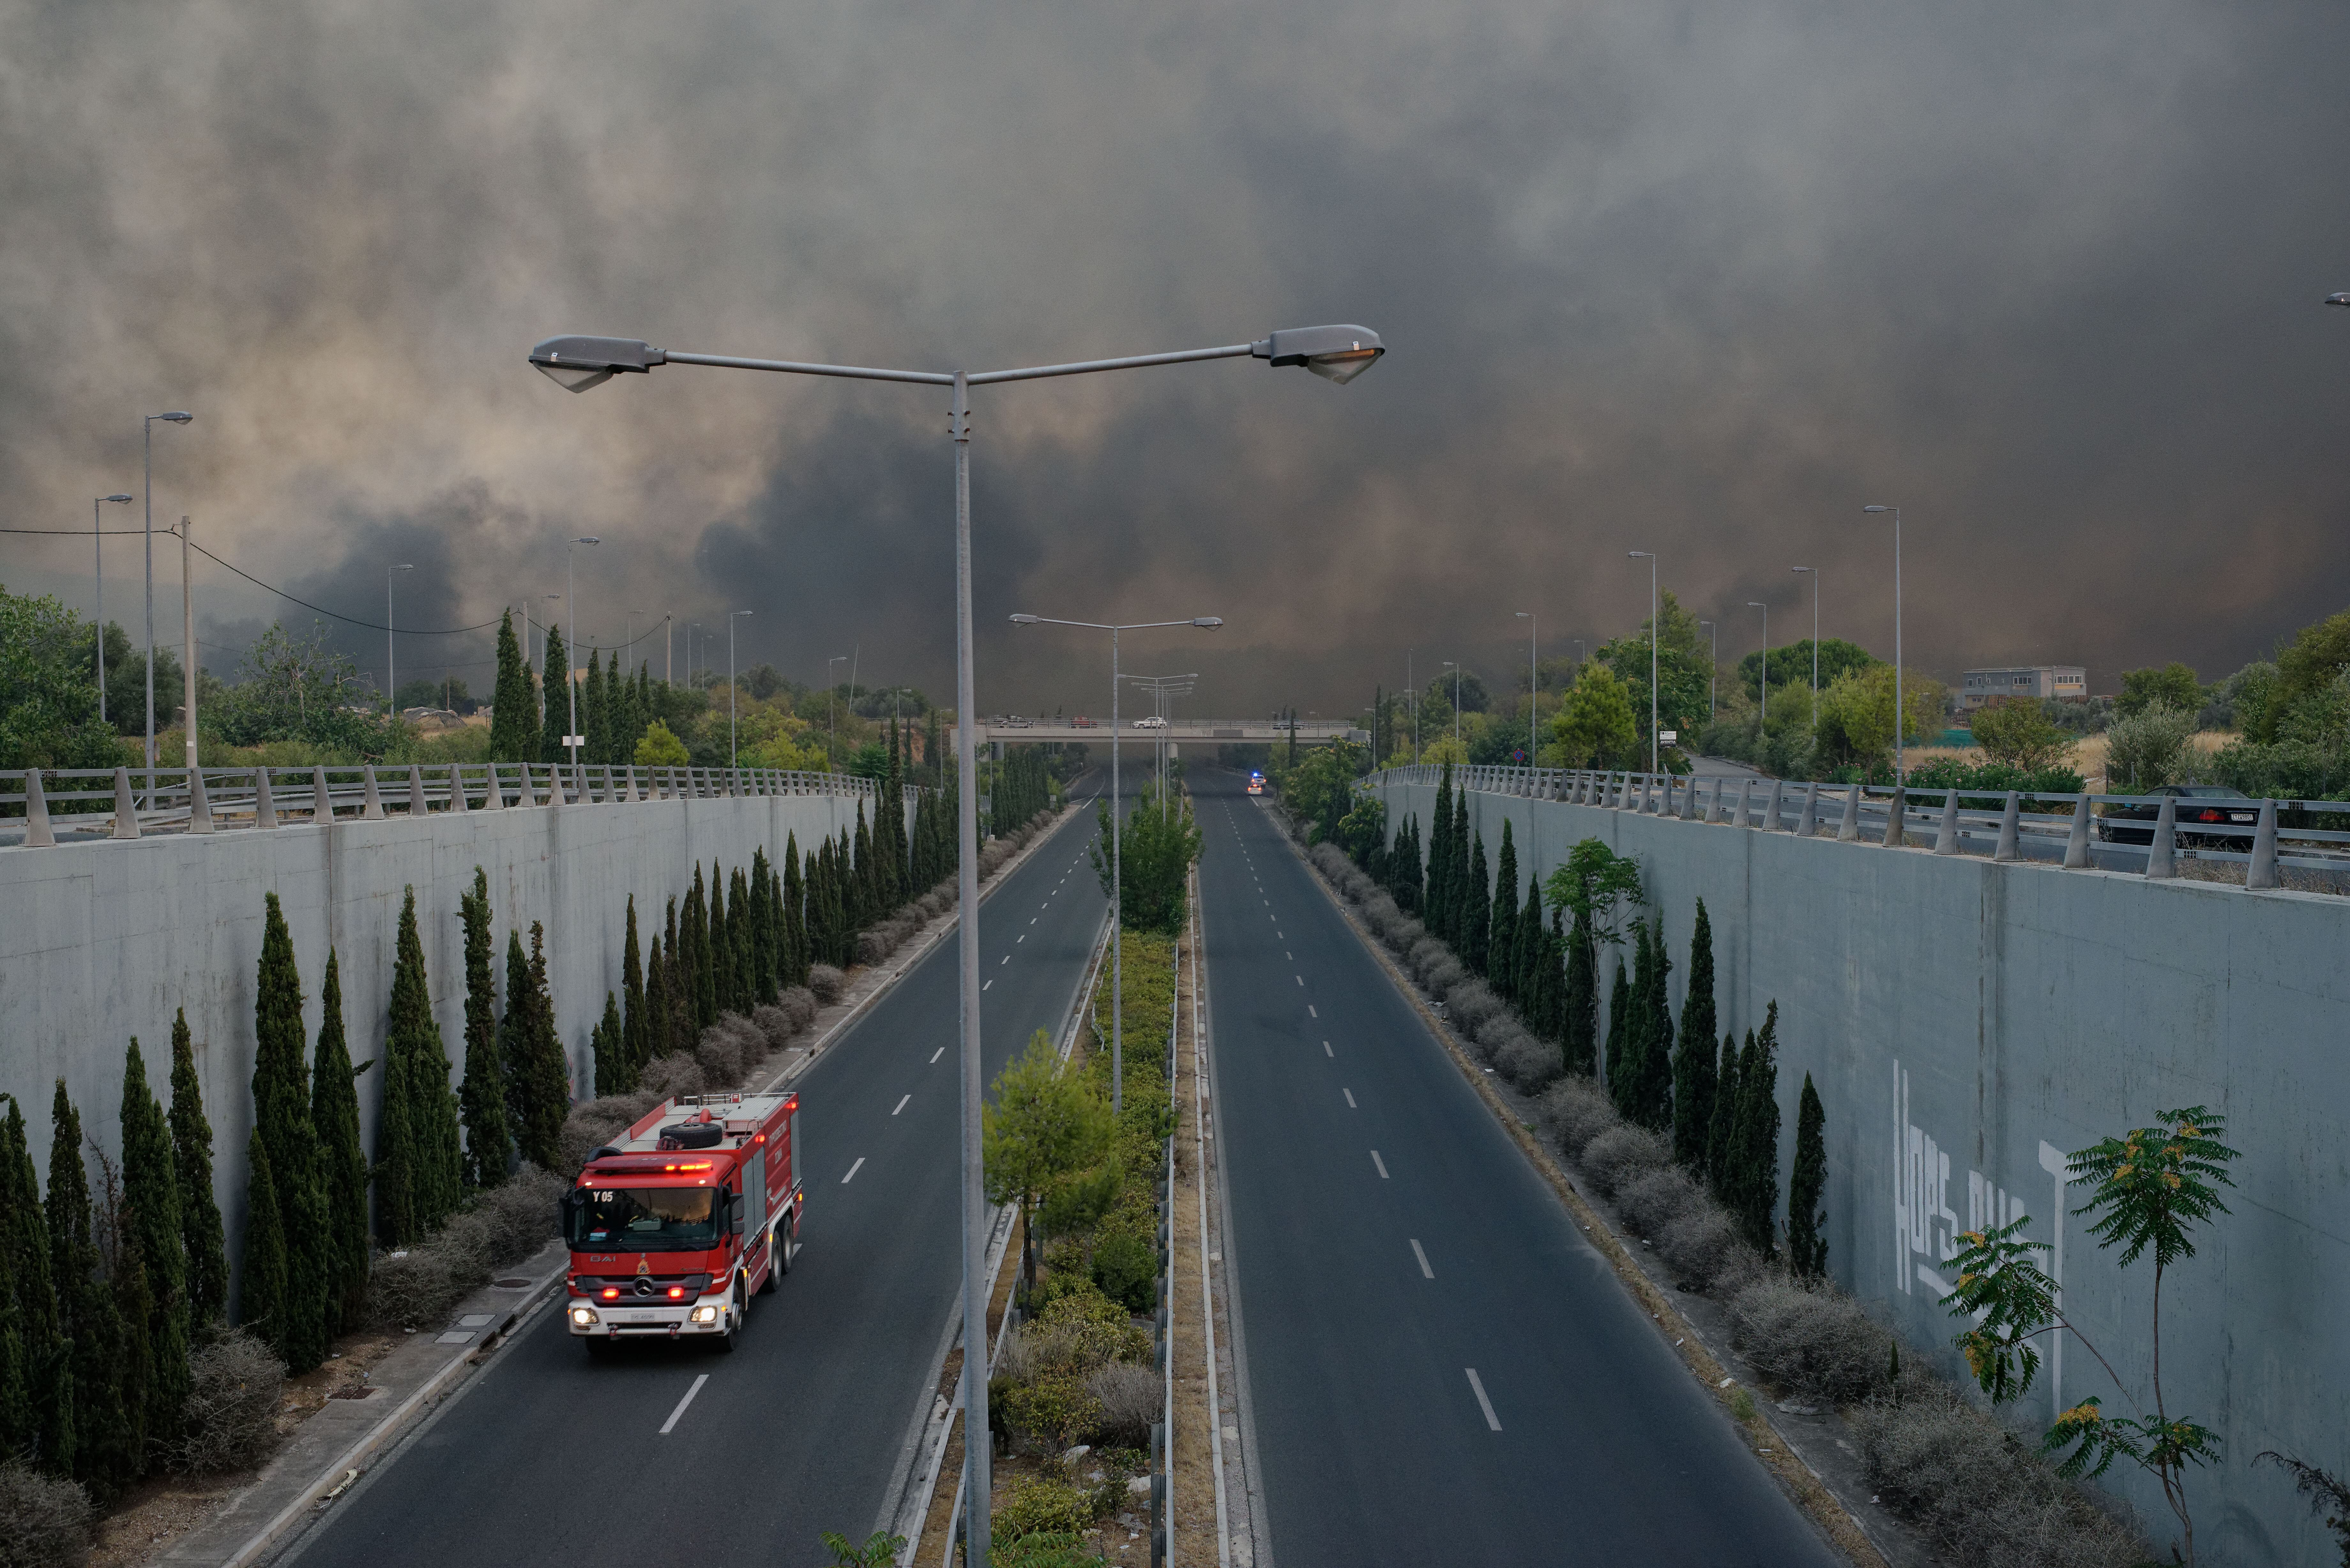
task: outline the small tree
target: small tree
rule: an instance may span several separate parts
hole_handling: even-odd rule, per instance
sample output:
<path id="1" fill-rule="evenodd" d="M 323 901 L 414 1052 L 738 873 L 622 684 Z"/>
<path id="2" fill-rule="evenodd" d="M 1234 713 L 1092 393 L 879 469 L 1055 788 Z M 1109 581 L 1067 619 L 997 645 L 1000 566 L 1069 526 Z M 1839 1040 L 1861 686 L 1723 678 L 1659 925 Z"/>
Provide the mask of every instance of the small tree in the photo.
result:
<path id="1" fill-rule="evenodd" d="M 2073 748 L 2072 739 L 2050 720 L 2038 701 L 2008 701 L 1980 710 L 1972 720 L 1972 734 L 1988 759 L 2034 774 L 2069 760 Z"/>
<path id="2" fill-rule="evenodd" d="M 560 1162 L 559 1145 L 561 1127 L 569 1108 L 569 1083 L 565 1056 L 556 1035 L 552 1001 L 549 993 L 542 923 L 532 923 L 532 947 L 520 1003 L 525 1010 L 519 1073 L 522 1105 L 516 1122 L 516 1137 L 524 1158 L 546 1170 L 556 1169 Z M 515 1002 L 509 996 L 509 1020 L 513 1018 Z"/>
<path id="3" fill-rule="evenodd" d="M 62 1334 L 70 1347 L 70 1366 L 65 1382 L 71 1399 L 72 1472 L 76 1479 L 103 1490 L 126 1480 L 137 1456 L 130 1415 L 123 1399 L 122 1328 L 112 1293 L 106 1288 L 93 1217 L 80 1119 L 61 1079 L 56 1084 L 45 1217 Z"/>
<path id="4" fill-rule="evenodd" d="M 606 1007 L 600 1020 L 592 1032 L 593 1054 L 596 1070 L 596 1093 L 600 1096 L 627 1092 L 633 1075 L 630 1071 L 623 1024 L 615 993 L 608 989 Z"/>
<path id="5" fill-rule="evenodd" d="M 627 899 L 622 983 L 622 1054 L 626 1063 L 627 1086 L 634 1088 L 639 1071 L 650 1054 L 648 1045 L 650 1024 L 644 972 L 632 895 Z"/>
<path id="6" fill-rule="evenodd" d="M 203 1107 L 191 1036 L 183 1008 L 177 1012 L 172 1034 L 172 1104 L 170 1114 L 176 1181 L 181 1199 L 183 1248 L 187 1262 L 186 1282 L 191 1324 L 199 1331 L 225 1321 L 228 1281 L 223 1216 L 213 1190 L 212 1130 Z"/>
<path id="7" fill-rule="evenodd" d="M 503 1184 L 508 1173 L 511 1150 L 493 971 L 494 951 L 486 873 L 477 866 L 473 892 L 461 897 L 466 981 L 464 1065 L 460 1097 L 464 1142 L 463 1187 L 480 1191 Z M 631 901 L 629 957 L 634 961 L 634 925 Z"/>
<path id="8" fill-rule="evenodd" d="M 1022 1055 L 1004 1068 L 994 1082 L 994 1103 L 983 1106 L 983 1160 L 989 1198 L 997 1203 L 1018 1201 L 1024 1219 L 1023 1279 L 1026 1287 L 1034 1288 L 1038 1246 L 1033 1221 L 1036 1204 L 1045 1189 L 1064 1175 L 1090 1167 L 1100 1159 L 1115 1129 L 1110 1112 L 1091 1080 L 1062 1064 L 1045 1030 L 1035 1031 Z"/>
<path id="9" fill-rule="evenodd" d="M 286 1313 L 289 1269 L 286 1241 L 276 1199 L 276 1184 L 269 1164 L 266 1146 L 256 1128 L 249 1139 L 247 1210 L 241 1282 L 239 1323 L 274 1345 Z"/>
<path id="10" fill-rule="evenodd" d="M 1642 1020 L 1643 1031 L 1638 1052 L 1629 1066 L 1627 1088 L 1634 1121 L 1651 1131 L 1670 1132 L 1675 1125 L 1673 1094 L 1674 1023 L 1668 999 L 1668 981 L 1671 965 L 1663 930 L 1660 914 L 1648 919 L 1649 961 L 1645 1005 L 1636 1004 L 1636 1015 Z"/>
<path id="11" fill-rule="evenodd" d="M 2116 719 L 2107 730 L 2106 788 L 2114 792 L 2150 790 L 2179 779 L 2195 730 L 2195 710 L 2177 707 L 2157 699 L 2135 714 Z"/>
<path id="12" fill-rule="evenodd" d="M 162 1107 L 150 1087 L 137 1037 L 127 1047 L 121 1112 L 125 1236 L 120 1244 L 139 1256 L 148 1290 L 148 1315 L 132 1327 L 152 1352 L 153 1373 L 148 1383 L 143 1425 L 156 1442 L 168 1441 L 179 1429 L 187 1396 L 190 1329 L 181 1209 L 169 1129 Z"/>
<path id="13" fill-rule="evenodd" d="M 1732 1179 L 1730 1205 L 1747 1241 L 1766 1256 L 1775 1251 L 1775 1216 L 1778 1197 L 1777 1152 L 1781 1116 L 1776 1096 L 1776 1001 L 1770 1002 L 1762 1032 L 1751 1036 L 1739 1064 L 1739 1096 L 1731 1157 Z"/>
<path id="14" fill-rule="evenodd" d="M 18 1102 L 10 1095 L 5 1122 L 0 1122 L 0 1274 L 8 1287 L 0 1310 L 14 1310 L 1 1339 L 12 1345 L 16 1362 L 11 1376 L 22 1393 L 4 1392 L 10 1407 L 0 1418 L 11 1453 L 30 1453 L 45 1471 L 68 1477 L 75 1469 L 75 1400 L 69 1346 L 65 1337 L 51 1245 L 26 1123 Z"/>
<path id="15" fill-rule="evenodd" d="M 362 1144 L 357 1080 L 374 1062 L 352 1064 L 347 1041 L 337 952 L 331 947 L 322 989 L 323 1019 L 314 1052 L 311 1112 L 318 1137 L 329 1227 L 328 1311 L 330 1334 L 359 1329 L 364 1321 L 370 1262 L 368 1163 Z"/>
<path id="16" fill-rule="evenodd" d="M 324 1359 L 327 1339 L 329 1240 L 325 1195 L 319 1182 L 316 1130 L 310 1116 L 310 1085 L 298 980 L 290 936 L 277 898 L 265 895 L 266 914 L 256 999 L 256 1056 L 252 1080 L 256 1129 L 269 1153 L 268 1165 L 276 1181 L 278 1212 L 283 1228 L 286 1279 L 284 1308 L 273 1318 L 269 1340 L 295 1374 L 307 1371 Z"/>
<path id="17" fill-rule="evenodd" d="M 1710 1189 L 1726 1207 L 1734 1207 L 1731 1197 L 1733 1185 L 1732 1160 L 1739 1103 L 1741 1054 L 1733 1030 L 1724 1032 L 1715 1079 L 1712 1109 L 1707 1132 L 1704 1168 Z"/>
<path id="18" fill-rule="evenodd" d="M 1800 1278 L 1817 1279 L 1825 1274 L 1828 1245 L 1822 1230 L 1826 1216 L 1821 1207 L 1827 1175 L 1824 1134 L 1825 1110 L 1807 1071 L 1801 1093 L 1794 1162 L 1789 1187 L 1787 1232 L 1790 1266 Z"/>
<path id="19" fill-rule="evenodd" d="M 2166 1271 L 2196 1253 L 2189 1230 L 2228 1211 L 2217 1189 L 2233 1184 L 2226 1167 L 2239 1153 L 2224 1145 L 2225 1119 L 2199 1106 L 2158 1112 L 2158 1124 L 2107 1138 L 2069 1157 L 2068 1179 L 2095 1184 L 2089 1200 L 2072 1213 L 2098 1216 L 2089 1229 L 2102 1249 L 2120 1246 L 2123 1268 L 2152 1251 L 2151 1409 L 2140 1405 L 2103 1353 L 2059 1307 L 2055 1282 L 2040 1269 L 2033 1255 L 2051 1247 L 2021 1236 L 2030 1217 L 2020 1216 L 2006 1227 L 1960 1233 L 1957 1286 L 1941 1303 L 1978 1322 L 1955 1339 L 1982 1390 L 1999 1404 L 2028 1393 L 2040 1364 L 2034 1339 L 2058 1327 L 2073 1334 L 2100 1363 L 2136 1414 L 2108 1417 L 2095 1395 L 2060 1415 L 2043 1439 L 2043 1451 L 2063 1455 L 2057 1469 L 2067 1479 L 2099 1476 L 2123 1457 L 2155 1475 L 2180 1525 L 2186 1562 L 2195 1562 L 2193 1524 L 2186 1496 L 2186 1471 L 2220 1458 L 2217 1435 L 2189 1420 L 2169 1417 L 2161 1384 L 2160 1293 Z"/>
<path id="20" fill-rule="evenodd" d="M 1673 1059 L 1672 1106 L 1674 1158 L 1701 1179 L 1706 1173 L 1707 1137 L 1713 1108 L 1715 1077 L 1713 1032 L 1715 1023 L 1714 974 L 1710 919 L 1701 898 L 1697 903 L 1691 949 L 1689 983 L 1680 1020 L 1679 1040 Z"/>

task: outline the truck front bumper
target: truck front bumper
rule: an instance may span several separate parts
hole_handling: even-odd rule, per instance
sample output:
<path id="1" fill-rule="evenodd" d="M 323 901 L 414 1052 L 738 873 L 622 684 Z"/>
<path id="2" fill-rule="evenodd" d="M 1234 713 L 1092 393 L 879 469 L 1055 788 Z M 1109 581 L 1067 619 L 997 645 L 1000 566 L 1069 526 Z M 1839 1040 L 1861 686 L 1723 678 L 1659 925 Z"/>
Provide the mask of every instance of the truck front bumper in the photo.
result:
<path id="1" fill-rule="evenodd" d="M 733 1327 L 731 1297 L 718 1293 L 695 1302 L 649 1305 L 628 1303 L 605 1303 L 574 1299 L 566 1308 L 567 1328 L 574 1337 L 623 1339 L 676 1338 L 725 1334 Z"/>

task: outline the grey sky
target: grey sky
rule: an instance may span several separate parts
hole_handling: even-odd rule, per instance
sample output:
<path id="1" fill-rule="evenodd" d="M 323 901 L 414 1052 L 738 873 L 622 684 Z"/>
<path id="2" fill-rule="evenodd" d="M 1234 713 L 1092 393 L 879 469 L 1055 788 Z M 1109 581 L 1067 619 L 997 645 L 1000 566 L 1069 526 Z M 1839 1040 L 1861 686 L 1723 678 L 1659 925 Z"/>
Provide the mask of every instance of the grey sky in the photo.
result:
<path id="1" fill-rule="evenodd" d="M 809 680 L 855 644 L 867 679 L 949 690 L 951 466 L 937 393 L 673 368 L 568 397 L 523 364 L 530 342 L 561 330 L 639 335 L 668 348 L 932 367 L 1001 365 L 1236 341 L 1284 325 L 1359 320 L 1386 335 L 1388 359 L 1348 389 L 1243 361 L 983 392 L 974 453 L 983 707 L 1105 707 L 1095 649 L 1071 634 L 1003 628 L 1012 609 L 1089 619 L 1222 614 L 1226 631 L 1135 646 L 1136 665 L 1205 671 L 1198 709 L 1342 711 L 1448 656 L 1505 671 L 1530 607 L 1553 648 L 1626 631 L 1646 610 L 1639 547 L 1738 656 L 1767 597 L 1774 641 L 1809 630 L 1799 563 L 1825 567 L 1824 629 L 1890 651 L 1890 544 L 1862 502 L 1905 504 L 1908 650 L 1937 672 L 2018 659 L 2087 662 L 2101 691 L 2119 667 L 2184 657 L 2212 679 L 2350 597 L 2349 317 L 2315 302 L 2349 281 L 2350 15 L 2337 5 L 1327 5 L 539 4 L 33 5 L 1 4 L 0 468 L 13 526 L 86 526 L 89 495 L 137 485 L 138 414 L 187 406 L 198 423 L 157 434 L 157 518 L 195 513 L 201 538 L 255 573 L 352 615 L 380 614 L 384 565 L 409 560 L 401 620 L 460 626 L 561 586 L 561 539 L 602 534 L 579 583 L 586 627 L 611 640 L 632 606 L 714 623 L 745 607 L 742 651 Z M 0 577 L 88 605 L 87 545 L 0 540 Z M 197 579 L 210 639 L 230 643 L 274 607 L 214 570 Z M 109 541 L 109 615 L 133 622 L 137 541 Z M 403 641 L 404 671 L 483 658 L 483 640 Z"/>

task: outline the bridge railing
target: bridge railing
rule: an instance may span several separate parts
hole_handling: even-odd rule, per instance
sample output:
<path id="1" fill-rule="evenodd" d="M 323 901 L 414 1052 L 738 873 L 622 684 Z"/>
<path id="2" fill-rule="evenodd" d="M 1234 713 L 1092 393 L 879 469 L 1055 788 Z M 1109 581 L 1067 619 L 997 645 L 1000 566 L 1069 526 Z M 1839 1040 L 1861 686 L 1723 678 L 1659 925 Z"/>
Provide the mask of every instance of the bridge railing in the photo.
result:
<path id="1" fill-rule="evenodd" d="M 133 838 L 152 831 L 213 833 L 225 830 L 488 810 L 745 796 L 806 795 L 876 799 L 874 782 L 848 774 L 752 768 L 645 767 L 506 763 L 212 768 L 0 770 L 0 840 L 31 847 L 55 844 L 60 829 L 83 836 L 100 826 L 113 838 Z M 23 830 L 12 838 L 5 829 L 16 823 Z"/>
<path id="2" fill-rule="evenodd" d="M 2280 865 L 2350 874 L 2350 832 L 2308 827 L 2279 828 L 2280 813 L 2350 814 L 2350 802 L 1967 789 L 1601 771 L 1471 766 L 1454 768 L 1455 784 L 1471 792 L 1531 797 L 1680 819 L 1895 846 L 1931 847 L 1936 854 L 1988 853 L 1993 859 L 2056 859 L 2070 869 L 2089 866 L 2092 843 L 2108 856 L 2144 857 L 2138 867 L 2148 877 L 2174 877 L 2181 857 L 2245 864 L 2248 888 L 2274 888 Z M 1441 765 L 1421 763 L 1374 773 L 1368 783 L 1435 784 L 1442 775 Z"/>

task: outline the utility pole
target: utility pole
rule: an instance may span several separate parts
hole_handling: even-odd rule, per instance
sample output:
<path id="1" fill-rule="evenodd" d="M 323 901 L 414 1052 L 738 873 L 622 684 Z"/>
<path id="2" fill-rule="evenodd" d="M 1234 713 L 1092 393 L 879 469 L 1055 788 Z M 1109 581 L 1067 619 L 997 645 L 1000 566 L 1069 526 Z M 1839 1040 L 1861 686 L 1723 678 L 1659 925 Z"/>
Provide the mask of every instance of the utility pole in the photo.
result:
<path id="1" fill-rule="evenodd" d="M 196 694 L 196 641 L 193 636 L 192 589 L 191 518 L 183 514 L 180 528 L 182 545 L 184 759 L 192 774 L 198 766 Z M 194 792 L 191 784 L 191 799 Z"/>

